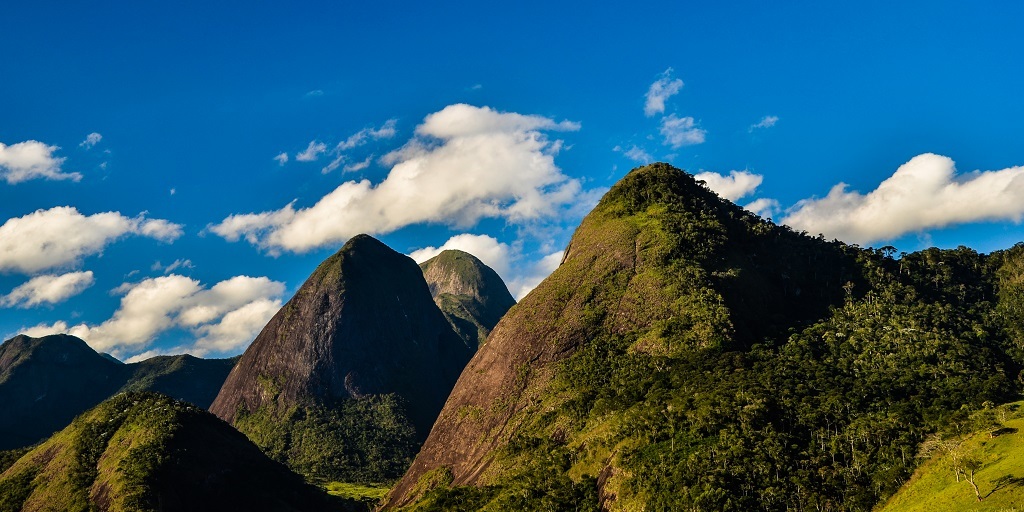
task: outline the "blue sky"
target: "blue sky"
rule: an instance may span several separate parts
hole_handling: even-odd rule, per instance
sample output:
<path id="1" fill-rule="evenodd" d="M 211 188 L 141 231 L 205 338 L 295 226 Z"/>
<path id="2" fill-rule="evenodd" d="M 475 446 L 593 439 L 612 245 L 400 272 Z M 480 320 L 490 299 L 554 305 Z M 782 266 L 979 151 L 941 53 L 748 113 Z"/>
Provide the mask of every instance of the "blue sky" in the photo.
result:
<path id="1" fill-rule="evenodd" d="M 967 245 L 988 253 L 1023 240 L 1024 177 L 1019 125 L 1024 109 L 1020 93 L 1024 36 L 1016 25 L 1024 8 L 1014 3 L 913 2 L 856 4 L 639 2 L 618 4 L 523 2 L 497 7 L 468 2 L 177 3 L 123 2 L 80 4 L 37 2 L 6 6 L 0 20 L 0 43 L 5 50 L 0 90 L 0 334 L 65 330 L 123 358 L 188 351 L 214 357 L 237 354 L 315 267 L 355 232 L 370 231 L 397 250 L 424 258 L 441 246 L 467 248 L 497 268 L 518 296 L 551 270 L 579 219 L 599 195 L 631 168 L 647 161 L 665 161 L 703 176 L 722 194 L 800 229 L 865 245 L 893 244 L 900 250 Z"/>

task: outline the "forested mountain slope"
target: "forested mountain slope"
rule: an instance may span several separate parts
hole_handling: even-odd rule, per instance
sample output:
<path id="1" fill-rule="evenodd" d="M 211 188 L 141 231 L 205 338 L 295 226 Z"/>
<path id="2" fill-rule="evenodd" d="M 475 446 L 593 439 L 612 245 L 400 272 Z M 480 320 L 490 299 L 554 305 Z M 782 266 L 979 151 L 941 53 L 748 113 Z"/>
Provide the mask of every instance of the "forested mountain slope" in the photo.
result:
<path id="1" fill-rule="evenodd" d="M 917 464 L 917 445 L 929 434 L 987 401 L 1005 402 L 1017 394 L 1020 360 L 1022 248 L 985 256 L 965 248 L 950 251 L 928 250 L 894 259 L 891 250 L 871 250 L 806 236 L 763 220 L 718 197 L 690 175 L 661 163 L 634 170 L 610 190 L 574 234 L 562 266 L 504 317 L 464 371 L 411 469 L 394 488 L 388 506 L 424 510 L 642 510 L 869 510 L 905 482 Z"/>

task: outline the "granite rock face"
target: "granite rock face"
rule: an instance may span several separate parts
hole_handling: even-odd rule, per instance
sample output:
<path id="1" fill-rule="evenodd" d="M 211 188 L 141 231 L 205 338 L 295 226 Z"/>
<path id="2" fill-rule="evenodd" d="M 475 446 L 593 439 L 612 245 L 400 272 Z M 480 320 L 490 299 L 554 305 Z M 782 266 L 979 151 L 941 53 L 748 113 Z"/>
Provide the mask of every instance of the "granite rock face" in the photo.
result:
<path id="1" fill-rule="evenodd" d="M 394 251 L 369 235 L 358 235 L 321 264 L 251 344 L 225 382 L 210 411 L 234 425 L 274 457 L 313 479 L 396 477 L 395 468 L 405 468 L 416 446 L 424 440 L 460 373 L 476 348 L 458 337 L 434 302 L 420 269 L 412 259 Z M 408 432 L 402 425 L 411 425 L 415 432 L 382 448 L 380 441 L 359 443 L 347 435 L 334 440 L 340 430 L 353 434 L 389 430 Z M 363 472 L 369 464 L 378 469 Z M 344 450 L 337 445 L 350 442 Z"/>

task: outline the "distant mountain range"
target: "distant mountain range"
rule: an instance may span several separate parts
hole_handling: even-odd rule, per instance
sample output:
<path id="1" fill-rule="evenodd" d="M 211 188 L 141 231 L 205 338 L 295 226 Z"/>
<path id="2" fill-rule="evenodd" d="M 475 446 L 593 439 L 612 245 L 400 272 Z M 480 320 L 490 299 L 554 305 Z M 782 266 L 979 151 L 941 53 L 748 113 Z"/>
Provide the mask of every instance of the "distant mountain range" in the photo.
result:
<path id="1" fill-rule="evenodd" d="M 533 510 L 869 510 L 886 503 L 893 510 L 919 510 L 918 503 L 985 498 L 1004 508 L 1015 506 L 1024 465 L 1017 459 L 1019 403 L 1024 373 L 1024 245 L 982 256 L 968 247 L 896 255 L 893 248 L 865 249 L 780 227 L 724 200 L 691 175 L 662 163 L 634 169 L 607 193 L 574 233 L 560 267 L 517 305 L 496 273 L 467 252 L 446 251 L 419 266 L 368 235 L 357 236 L 320 265 L 238 359 L 214 362 L 179 355 L 124 366 L 69 336 L 17 337 L 0 346 L 0 439 L 17 448 L 68 426 L 32 451 L 0 453 L 0 510 L 73 509 L 199 509 L 212 503 L 232 508 L 316 510 L 333 505 L 284 466 L 313 482 L 394 483 L 383 508 L 420 511 Z M 155 394 L 115 393 L 133 389 L 158 390 L 205 405 L 248 438 L 196 407 Z M 922 455 L 933 456 L 912 479 Z M 977 493 L 959 477 L 978 483 Z"/>
<path id="2" fill-rule="evenodd" d="M 74 417 L 120 391 L 158 391 L 204 408 L 209 406 L 237 358 L 227 359 L 201 359 L 186 355 L 155 357 L 141 362 L 124 364 L 105 354 L 99 354 L 78 338 L 68 335 L 55 335 L 37 338 L 20 335 L 0 344 L 0 403 L 4 404 L 0 419 L 0 451 L 34 444 L 68 425 Z"/>

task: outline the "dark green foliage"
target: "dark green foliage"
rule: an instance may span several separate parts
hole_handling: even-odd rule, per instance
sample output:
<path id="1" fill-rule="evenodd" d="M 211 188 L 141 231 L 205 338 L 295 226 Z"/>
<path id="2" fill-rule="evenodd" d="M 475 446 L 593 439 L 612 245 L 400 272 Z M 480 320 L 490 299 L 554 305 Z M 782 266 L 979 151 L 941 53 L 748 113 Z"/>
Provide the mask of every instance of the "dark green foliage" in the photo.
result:
<path id="1" fill-rule="evenodd" d="M 267 454 L 313 481 L 324 483 L 332 481 L 371 483 L 386 482 L 396 479 L 407 469 L 419 446 L 414 428 L 410 423 L 402 399 L 393 393 L 356 399 L 339 400 L 334 407 L 296 407 L 280 418 L 274 417 L 266 408 L 251 414 L 241 414 L 235 423 Z"/>
<path id="2" fill-rule="evenodd" d="M 34 488 L 35 471 L 28 470 L 24 470 L 0 480 L 0 512 L 17 512 L 21 511 L 24 503 L 31 494 Z"/>
<path id="3" fill-rule="evenodd" d="M 26 447 L 24 448 L 0 451 L 0 474 L 5 471 L 24 455 L 30 451 L 32 447 Z"/>

